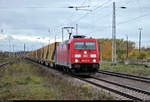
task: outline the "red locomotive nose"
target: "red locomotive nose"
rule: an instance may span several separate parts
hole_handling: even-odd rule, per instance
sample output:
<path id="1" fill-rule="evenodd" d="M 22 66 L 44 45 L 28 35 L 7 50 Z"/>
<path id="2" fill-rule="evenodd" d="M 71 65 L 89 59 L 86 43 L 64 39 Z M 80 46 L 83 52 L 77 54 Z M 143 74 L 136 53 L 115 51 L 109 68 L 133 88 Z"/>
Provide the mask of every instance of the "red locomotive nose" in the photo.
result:
<path id="1" fill-rule="evenodd" d="M 92 72 L 96 72 L 99 67 L 99 56 L 98 45 L 96 39 L 91 39 L 85 38 L 81 36 L 77 36 L 75 37 L 73 38 L 75 39 L 71 39 L 67 41 L 65 41 L 59 44 L 59 46 L 57 46 L 56 59 L 56 64 L 60 65 L 64 67 L 68 67 L 69 69 L 73 69 L 73 70 L 78 72 L 79 74 L 81 70 L 84 70 L 85 72 L 83 73 L 87 73 L 86 72 L 87 71 Z"/>
<path id="2" fill-rule="evenodd" d="M 99 58 L 97 54 L 95 53 L 98 51 L 94 50 L 81 50 L 77 51 L 79 50 L 74 50 L 73 53 L 74 57 L 73 55 L 72 60 L 73 58 L 72 63 L 99 63 Z"/>

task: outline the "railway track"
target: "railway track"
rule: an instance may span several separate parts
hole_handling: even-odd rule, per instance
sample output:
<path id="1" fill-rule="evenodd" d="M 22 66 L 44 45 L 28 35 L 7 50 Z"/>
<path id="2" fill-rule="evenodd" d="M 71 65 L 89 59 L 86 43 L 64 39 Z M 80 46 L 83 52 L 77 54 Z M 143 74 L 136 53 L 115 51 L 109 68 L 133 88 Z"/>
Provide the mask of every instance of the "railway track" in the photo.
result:
<path id="1" fill-rule="evenodd" d="M 107 80 L 102 80 L 98 79 L 97 81 L 97 77 L 96 80 L 92 80 L 94 79 L 96 78 L 89 79 L 90 78 L 86 79 L 80 77 L 72 76 L 75 77 L 90 84 L 94 85 L 94 86 L 102 88 L 117 94 L 121 96 L 123 96 L 129 99 L 141 101 L 143 101 L 143 99 L 138 97 L 139 96 L 132 95 L 128 93 L 120 91 L 116 89 L 112 88 L 112 85 L 107 85 L 111 83 L 107 82 L 105 81 Z M 132 91 L 130 90 L 129 90 L 130 92 Z M 111 87 L 108 87 L 109 86 Z"/>
<path id="2" fill-rule="evenodd" d="M 111 81 L 106 80 L 104 79 L 98 78 L 94 76 L 91 76 L 92 79 L 95 79 L 90 81 L 94 82 L 93 81 L 95 82 L 93 83 L 97 82 L 95 83 L 100 83 L 100 85 L 104 88 L 109 90 L 113 92 L 121 95 L 128 98 L 135 100 L 143 101 L 144 100 L 150 100 L 150 92 L 145 90 L 140 89 L 135 87 L 132 87 L 127 85 L 121 84 Z"/>
<path id="3" fill-rule="evenodd" d="M 71 76 L 79 79 L 86 82 L 98 87 L 102 88 L 117 94 L 121 96 L 125 97 L 129 99 L 140 101 L 150 100 L 150 92 L 148 91 L 133 87 L 130 86 L 117 83 L 103 79 L 93 76 L 90 76 L 90 78 L 83 78 L 76 76 L 71 75 Z"/>
<path id="4" fill-rule="evenodd" d="M 6 62 L 2 64 L 0 64 L 0 68 L 5 66 L 9 64 L 12 64 L 14 62 Z"/>
<path id="5" fill-rule="evenodd" d="M 147 83 L 150 83 L 150 78 L 143 77 L 132 75 L 121 73 L 108 71 L 100 70 L 99 71 L 98 73 L 101 73 L 107 75 L 115 76 L 124 78 L 133 80 Z"/>
<path id="6" fill-rule="evenodd" d="M 80 80 L 88 83 L 97 87 L 105 89 L 109 91 L 117 94 L 121 96 L 125 97 L 129 99 L 141 101 L 146 100 L 150 100 L 150 92 L 148 91 L 133 87 L 132 87 L 125 85 L 120 84 L 110 81 L 99 78 L 94 76 L 90 76 L 90 78 L 85 78 L 77 76 L 76 76 L 69 74 L 71 76 Z M 48 67 L 43 65 L 42 65 L 44 67 Z M 34 62 L 32 61 L 32 63 L 36 63 Z"/>
<path id="7" fill-rule="evenodd" d="M 9 61 L 7 62 L 6 62 L 2 64 L 0 64 L 0 68 L 1 68 L 9 64 L 12 64 L 16 61 Z"/>

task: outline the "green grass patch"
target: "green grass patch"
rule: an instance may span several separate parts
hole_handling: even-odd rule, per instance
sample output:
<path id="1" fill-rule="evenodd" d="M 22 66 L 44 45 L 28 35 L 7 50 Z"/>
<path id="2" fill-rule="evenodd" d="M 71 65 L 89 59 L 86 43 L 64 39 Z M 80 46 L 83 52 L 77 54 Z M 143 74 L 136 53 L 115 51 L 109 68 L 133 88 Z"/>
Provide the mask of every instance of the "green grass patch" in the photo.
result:
<path id="1" fill-rule="evenodd" d="M 129 73 L 127 74 L 142 76 L 150 77 L 150 67 L 144 67 L 144 65 L 136 65 L 132 64 L 134 65 L 129 64 L 117 63 L 117 65 L 116 66 L 112 66 L 111 63 L 112 62 L 102 62 L 101 65 L 100 69 L 101 68 L 103 70 L 108 70 L 116 72 Z"/>
<path id="2" fill-rule="evenodd" d="M 27 100 L 33 99 L 32 100 L 75 100 L 85 100 L 104 99 L 114 99 L 114 97 L 113 96 L 104 94 L 98 91 L 99 92 L 93 92 L 93 90 L 87 85 L 81 86 L 80 88 L 75 85 L 76 84 L 68 83 L 67 81 L 60 77 L 52 74 L 41 68 L 40 67 L 24 61 L 20 59 L 16 61 L 18 62 L 14 64 L 13 64 L 7 68 L 0 70 L 0 99 L 4 99 Z"/>
<path id="3" fill-rule="evenodd" d="M 11 57 L 10 57 L 6 55 L 2 54 L 0 54 L 0 64 L 2 64 L 6 62 L 11 61 L 15 58 Z"/>

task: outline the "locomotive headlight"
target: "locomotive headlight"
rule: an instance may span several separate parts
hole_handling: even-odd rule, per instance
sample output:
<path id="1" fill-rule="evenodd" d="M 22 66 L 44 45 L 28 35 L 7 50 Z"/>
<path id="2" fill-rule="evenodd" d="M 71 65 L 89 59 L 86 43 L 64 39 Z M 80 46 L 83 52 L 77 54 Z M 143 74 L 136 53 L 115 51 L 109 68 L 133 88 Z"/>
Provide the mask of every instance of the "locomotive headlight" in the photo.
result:
<path id="1" fill-rule="evenodd" d="M 96 62 L 96 59 L 93 59 L 93 62 Z"/>
<path id="2" fill-rule="evenodd" d="M 78 59 L 75 59 L 75 62 L 78 63 Z"/>
<path id="3" fill-rule="evenodd" d="M 91 54 L 90 57 L 92 58 L 96 58 L 96 54 Z"/>
<path id="4" fill-rule="evenodd" d="M 75 54 L 76 59 L 77 57 L 81 57 L 81 54 Z"/>
<path id="5" fill-rule="evenodd" d="M 87 51 L 84 51 L 84 54 L 87 54 Z"/>

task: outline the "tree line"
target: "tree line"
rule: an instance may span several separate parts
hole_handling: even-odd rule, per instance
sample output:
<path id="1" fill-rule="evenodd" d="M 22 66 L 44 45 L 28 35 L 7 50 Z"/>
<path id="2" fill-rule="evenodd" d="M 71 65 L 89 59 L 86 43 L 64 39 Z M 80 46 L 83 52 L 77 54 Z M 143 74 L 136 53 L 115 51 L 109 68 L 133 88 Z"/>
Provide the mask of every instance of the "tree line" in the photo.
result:
<path id="1" fill-rule="evenodd" d="M 135 49 L 135 42 L 131 41 L 127 41 L 122 39 L 116 39 L 116 57 L 118 61 L 122 61 L 128 59 L 150 59 L 150 48 L 145 48 L 143 46 L 140 52 L 139 51 L 136 47 Z M 101 38 L 103 39 L 97 39 L 99 47 L 100 55 L 102 60 L 111 60 L 112 58 L 112 39 L 105 39 Z"/>

